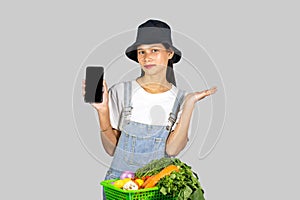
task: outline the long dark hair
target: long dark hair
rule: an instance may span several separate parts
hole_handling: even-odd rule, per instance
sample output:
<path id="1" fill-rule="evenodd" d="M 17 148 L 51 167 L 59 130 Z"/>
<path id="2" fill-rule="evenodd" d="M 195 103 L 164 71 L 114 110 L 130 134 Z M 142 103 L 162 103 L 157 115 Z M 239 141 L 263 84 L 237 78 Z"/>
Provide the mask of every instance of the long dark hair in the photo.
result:
<path id="1" fill-rule="evenodd" d="M 167 69 L 166 76 L 167 81 L 171 83 L 175 86 L 176 86 L 175 74 L 174 73 L 173 67 L 173 63 L 172 59 L 169 59 L 168 61 L 168 65 Z M 166 43 L 162 43 L 166 49 L 170 49 L 170 45 Z M 141 69 L 141 75 L 140 77 L 144 76 L 145 72 L 144 73 L 143 69 Z"/>

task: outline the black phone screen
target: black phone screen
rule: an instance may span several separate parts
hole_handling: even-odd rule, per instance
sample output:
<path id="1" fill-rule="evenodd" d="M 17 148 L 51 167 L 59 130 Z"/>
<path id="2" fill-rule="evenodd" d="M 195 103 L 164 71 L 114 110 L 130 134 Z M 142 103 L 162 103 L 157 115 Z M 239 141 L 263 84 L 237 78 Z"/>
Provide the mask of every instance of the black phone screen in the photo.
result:
<path id="1" fill-rule="evenodd" d="M 100 103 L 102 102 L 103 94 L 103 83 L 104 69 L 103 67 L 95 66 L 88 66 L 86 69 L 86 78 L 85 97 L 85 102 L 92 103 Z"/>

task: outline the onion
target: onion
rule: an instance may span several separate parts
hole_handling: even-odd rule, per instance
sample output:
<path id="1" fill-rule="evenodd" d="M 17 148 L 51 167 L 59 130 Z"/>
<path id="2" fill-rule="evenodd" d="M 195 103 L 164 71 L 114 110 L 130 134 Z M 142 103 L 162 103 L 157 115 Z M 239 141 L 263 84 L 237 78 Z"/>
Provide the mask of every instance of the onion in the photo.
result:
<path id="1" fill-rule="evenodd" d="M 134 172 L 129 171 L 125 171 L 121 174 L 120 179 L 122 179 L 122 180 L 126 178 L 131 178 L 129 179 L 134 178 L 135 174 L 134 176 Z"/>

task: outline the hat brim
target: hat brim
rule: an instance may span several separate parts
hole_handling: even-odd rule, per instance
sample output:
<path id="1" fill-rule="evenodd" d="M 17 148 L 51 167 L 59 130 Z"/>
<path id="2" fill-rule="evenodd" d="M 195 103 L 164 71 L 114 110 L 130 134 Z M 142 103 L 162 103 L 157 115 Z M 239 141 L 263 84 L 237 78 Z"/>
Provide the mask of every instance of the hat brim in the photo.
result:
<path id="1" fill-rule="evenodd" d="M 137 47 L 140 45 L 145 44 L 147 43 L 142 43 L 136 42 L 134 43 L 126 49 L 125 53 L 128 58 L 136 62 L 138 62 L 137 55 Z M 157 43 L 167 43 L 174 52 L 174 54 L 171 60 L 174 62 L 172 63 L 176 63 L 180 61 L 182 54 L 180 50 L 179 50 L 167 41 L 161 41 Z"/>

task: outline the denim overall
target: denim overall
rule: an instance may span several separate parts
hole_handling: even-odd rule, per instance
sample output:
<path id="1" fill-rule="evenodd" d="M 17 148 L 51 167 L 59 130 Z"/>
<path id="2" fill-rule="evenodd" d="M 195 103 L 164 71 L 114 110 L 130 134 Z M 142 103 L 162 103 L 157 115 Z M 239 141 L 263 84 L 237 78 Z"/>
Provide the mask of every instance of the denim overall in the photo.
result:
<path id="1" fill-rule="evenodd" d="M 167 126 L 153 125 L 144 124 L 132 121 L 130 121 L 131 111 L 133 108 L 131 105 L 131 98 L 132 94 L 131 81 L 129 81 L 124 83 L 124 107 L 122 111 L 120 124 L 121 134 L 117 146 L 115 150 L 114 157 L 112 161 L 111 166 L 106 175 L 105 179 L 112 179 L 119 178 L 123 171 L 130 171 L 135 172 L 138 168 L 142 167 L 154 159 L 158 159 L 164 157 L 168 157 L 165 150 L 166 141 L 174 123 L 175 123 L 180 106 L 182 104 L 184 97 L 184 90 L 179 90 L 169 117 Z"/>

